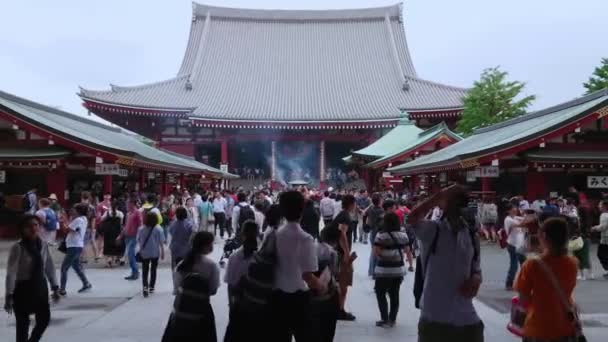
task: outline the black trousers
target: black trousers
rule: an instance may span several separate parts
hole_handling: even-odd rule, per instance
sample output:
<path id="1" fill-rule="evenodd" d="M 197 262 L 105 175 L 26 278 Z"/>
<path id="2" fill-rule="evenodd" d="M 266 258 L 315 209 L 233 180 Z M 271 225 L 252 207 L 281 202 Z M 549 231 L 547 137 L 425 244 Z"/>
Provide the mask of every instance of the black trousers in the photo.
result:
<path id="1" fill-rule="evenodd" d="M 154 288 L 156 282 L 158 262 L 158 258 L 151 258 L 149 259 L 143 259 L 142 266 L 142 283 L 144 288 Z M 148 278 L 148 274 L 151 276 Z"/>
<path id="2" fill-rule="evenodd" d="M 329 299 L 321 301 L 312 299 L 313 323 L 317 330 L 317 341 L 322 342 L 333 342 L 334 340 L 339 310 L 339 296 L 338 292 L 334 290 L 333 293 Z"/>
<path id="3" fill-rule="evenodd" d="M 380 277 L 375 280 L 375 291 L 376 295 L 381 318 L 382 321 L 389 321 L 393 322 L 396 321 L 399 308 L 399 291 L 403 278 L 384 278 Z M 387 293 L 390 300 L 390 312 L 389 309 L 389 305 L 387 299 Z"/>
<path id="4" fill-rule="evenodd" d="M 16 342 L 39 342 L 50 321 L 50 307 L 48 302 L 41 304 L 33 313 L 35 317 L 35 325 L 29 337 L 30 316 L 30 312 L 22 311 L 17 307 L 15 307 L 16 329 Z"/>
<path id="5" fill-rule="evenodd" d="M 214 230 L 214 234 L 217 235 L 217 230 L 219 226 L 220 232 L 220 236 L 223 237 L 225 228 L 226 218 L 225 213 L 221 212 L 214 212 L 215 223 Z"/>
<path id="6" fill-rule="evenodd" d="M 598 244 L 597 256 L 602 266 L 605 271 L 608 271 L 608 245 L 606 244 Z"/>
<path id="7" fill-rule="evenodd" d="M 296 342 L 316 342 L 319 340 L 315 338 L 315 333 L 318 329 L 315 328 L 311 314 L 311 300 L 310 293 L 301 291 L 293 293 L 287 293 L 280 291 L 276 291 L 272 303 L 273 329 L 271 341 L 276 342 L 291 342 L 293 337 Z"/>

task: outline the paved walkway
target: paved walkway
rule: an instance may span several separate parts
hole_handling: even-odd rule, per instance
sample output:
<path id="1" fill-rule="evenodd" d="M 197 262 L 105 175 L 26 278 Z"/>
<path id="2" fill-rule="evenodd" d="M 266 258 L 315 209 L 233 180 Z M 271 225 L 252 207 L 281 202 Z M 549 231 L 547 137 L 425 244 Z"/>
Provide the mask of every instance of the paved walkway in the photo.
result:
<path id="1" fill-rule="evenodd" d="M 140 295 L 140 282 L 129 282 L 122 280 L 127 269 L 88 269 L 87 273 L 94 287 L 92 292 L 84 294 L 75 294 L 80 284 L 75 274 L 70 272 L 68 288 L 68 297 L 52 308 L 52 322 L 43 341 L 56 342 L 93 342 L 97 341 L 110 342 L 148 342 L 159 341 L 166 323 L 173 299 L 171 292 L 171 275 L 167 267 L 160 269 L 157 293 L 146 299 Z M 369 255 L 369 245 L 356 244 L 354 248 L 361 257 L 356 264 L 355 286 L 349 294 L 347 306 L 357 317 L 357 322 L 340 322 L 335 341 L 339 342 L 416 341 L 417 323 L 419 312 L 414 308 L 412 294 L 413 274 L 407 276 L 401 289 L 401 310 L 399 314 L 397 326 L 393 329 L 376 328 L 373 323 L 378 319 L 378 311 L 373 290 L 373 283 L 366 275 L 367 259 Z M 508 319 L 508 314 L 499 312 L 480 302 L 476 302 L 476 306 L 486 326 L 486 341 L 500 342 L 517 341 L 504 329 Z M 213 299 L 212 304 L 216 315 L 218 334 L 221 339 L 226 328 L 228 312 L 225 284 Z M 14 342 L 14 319 L 5 315 L 0 315 L 0 341 Z M 600 327 L 586 329 L 590 341 L 607 341 L 608 329 Z M 591 317 L 595 321 L 607 323 L 608 315 L 596 314 Z M 219 258 L 219 244 L 213 255 L 214 258 Z M 608 291 L 592 294 L 605 297 Z M 3 280 L 6 271 L 2 267 L 0 274 Z M 4 281 L 0 285 L 0 292 L 4 294 Z M 484 250 L 484 255 L 492 254 Z"/>

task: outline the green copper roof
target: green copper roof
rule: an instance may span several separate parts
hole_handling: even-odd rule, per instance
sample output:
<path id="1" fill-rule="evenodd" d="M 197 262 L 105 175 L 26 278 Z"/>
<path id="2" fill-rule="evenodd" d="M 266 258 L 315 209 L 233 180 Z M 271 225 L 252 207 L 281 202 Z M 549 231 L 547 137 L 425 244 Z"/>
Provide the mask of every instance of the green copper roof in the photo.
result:
<path id="1" fill-rule="evenodd" d="M 398 174 L 414 173 L 418 170 L 451 165 L 470 158 L 475 158 L 490 154 L 525 142 L 556 130 L 589 114 L 598 109 L 608 105 L 608 89 L 606 89 L 559 105 L 525 115 L 494 125 L 476 130 L 473 135 L 457 143 L 438 151 L 401 165 L 389 169 L 389 171 Z"/>
<path id="2" fill-rule="evenodd" d="M 399 124 L 386 134 L 373 143 L 366 147 L 352 153 L 356 157 L 380 158 L 390 154 L 396 153 L 403 150 L 403 149 L 411 144 L 411 142 L 415 141 L 423 130 L 415 126 L 414 123 L 406 118 L 402 118 L 399 122 Z"/>
<path id="3" fill-rule="evenodd" d="M 65 149 L 55 146 L 49 146 L 47 147 L 0 147 L 0 159 L 54 159 L 63 157 L 72 154 L 69 150 Z"/>
<path id="4" fill-rule="evenodd" d="M 48 130 L 56 134 L 100 150 L 119 155 L 131 157 L 138 160 L 175 169 L 191 172 L 204 172 L 223 177 L 232 177 L 232 175 L 224 173 L 220 170 L 198 162 L 187 157 L 167 152 L 143 143 L 138 136 L 130 134 L 119 128 L 113 127 L 91 120 L 87 118 L 69 113 L 31 101 L 0 91 L 0 110 L 4 110 L 8 113 L 26 121 L 31 124 Z"/>
<path id="5" fill-rule="evenodd" d="M 398 151 L 388 154 L 381 158 L 377 159 L 372 162 L 364 166 L 368 167 L 374 167 L 401 154 L 405 153 L 425 144 L 430 141 L 442 135 L 447 135 L 458 141 L 462 139 L 460 136 L 450 130 L 444 122 L 441 123 L 421 132 L 416 136 L 412 139 L 406 139 L 407 143 L 402 145 Z"/>

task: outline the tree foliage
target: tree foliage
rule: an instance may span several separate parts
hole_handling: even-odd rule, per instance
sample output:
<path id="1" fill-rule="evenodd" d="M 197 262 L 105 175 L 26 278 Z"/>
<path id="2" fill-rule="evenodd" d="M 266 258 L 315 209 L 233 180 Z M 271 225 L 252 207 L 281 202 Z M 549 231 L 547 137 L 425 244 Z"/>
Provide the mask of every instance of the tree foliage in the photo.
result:
<path id="1" fill-rule="evenodd" d="M 587 94 L 600 90 L 608 88 L 608 58 L 602 58 L 600 66 L 596 67 L 592 75 L 587 82 L 583 84 L 587 90 Z"/>
<path id="2" fill-rule="evenodd" d="M 519 98 L 526 83 L 507 80 L 508 73 L 496 67 L 483 70 L 480 78 L 463 98 L 464 107 L 462 116 L 457 125 L 457 131 L 465 136 L 471 134 L 475 129 L 507 120 L 524 114 L 529 106 L 536 97 L 532 95 Z"/>

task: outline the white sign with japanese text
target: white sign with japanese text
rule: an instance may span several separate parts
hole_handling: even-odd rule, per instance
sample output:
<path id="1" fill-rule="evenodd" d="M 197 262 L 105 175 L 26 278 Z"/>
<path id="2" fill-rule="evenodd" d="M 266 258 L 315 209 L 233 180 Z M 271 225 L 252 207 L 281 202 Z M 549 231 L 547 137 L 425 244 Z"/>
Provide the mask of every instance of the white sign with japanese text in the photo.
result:
<path id="1" fill-rule="evenodd" d="M 96 164 L 95 167 L 95 174 L 98 175 L 120 175 L 120 168 L 118 164 L 106 164 L 102 163 L 100 164 Z"/>
<path id="2" fill-rule="evenodd" d="M 587 187 L 591 189 L 606 188 L 608 188 L 608 176 L 588 176 L 587 179 Z"/>
<path id="3" fill-rule="evenodd" d="M 480 168 L 480 177 L 485 178 L 498 178 L 500 173 L 499 171 L 499 167 L 497 166 L 485 166 Z"/>

